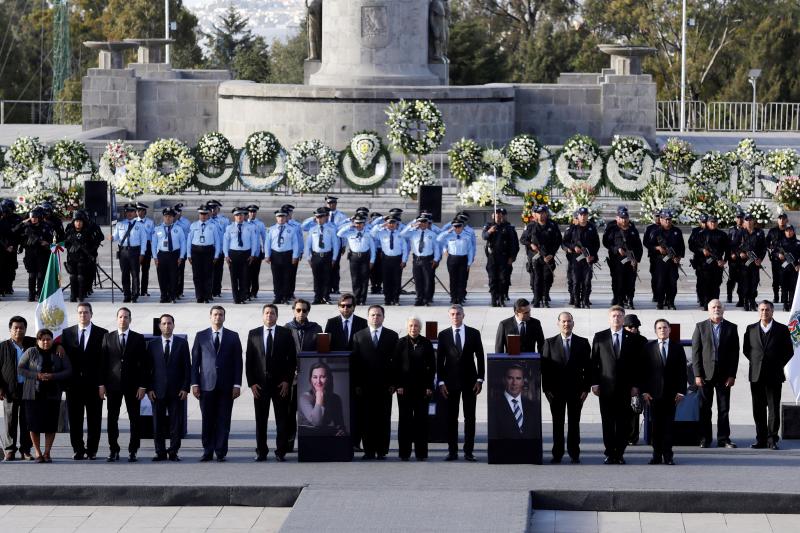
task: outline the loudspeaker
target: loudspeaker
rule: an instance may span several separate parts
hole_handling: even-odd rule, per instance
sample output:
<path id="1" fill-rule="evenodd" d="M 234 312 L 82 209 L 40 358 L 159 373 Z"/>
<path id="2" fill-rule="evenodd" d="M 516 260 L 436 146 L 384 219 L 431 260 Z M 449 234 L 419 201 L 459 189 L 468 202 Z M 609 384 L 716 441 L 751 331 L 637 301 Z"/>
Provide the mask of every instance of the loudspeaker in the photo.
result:
<path id="1" fill-rule="evenodd" d="M 442 210 L 442 186 L 433 186 L 425 185 L 419 187 L 418 205 L 419 211 L 426 210 L 432 213 L 434 222 L 441 222 Z"/>
<path id="2" fill-rule="evenodd" d="M 110 223 L 109 218 L 108 195 L 108 183 L 105 181 L 86 181 L 84 184 L 84 208 L 92 219 L 99 225 L 106 225 Z"/>

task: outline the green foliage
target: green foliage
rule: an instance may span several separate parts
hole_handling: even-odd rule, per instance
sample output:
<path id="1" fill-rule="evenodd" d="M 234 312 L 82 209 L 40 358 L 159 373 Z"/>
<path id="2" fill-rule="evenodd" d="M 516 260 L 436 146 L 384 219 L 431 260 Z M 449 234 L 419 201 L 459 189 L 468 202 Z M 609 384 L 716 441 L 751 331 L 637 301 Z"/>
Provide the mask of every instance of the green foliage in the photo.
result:
<path id="1" fill-rule="evenodd" d="M 271 65 L 269 79 L 269 83 L 284 84 L 302 84 L 304 76 L 304 61 L 307 56 L 308 48 L 307 26 L 305 20 L 300 25 L 300 31 L 288 40 L 285 44 L 278 41 L 272 42 Z"/>
<path id="2" fill-rule="evenodd" d="M 231 69 L 235 58 L 241 51 L 251 48 L 254 40 L 254 36 L 249 28 L 249 20 L 243 17 L 237 8 L 231 4 L 224 13 L 212 27 L 212 31 L 205 35 L 210 51 L 210 56 L 208 60 L 209 65 L 213 68 Z"/>

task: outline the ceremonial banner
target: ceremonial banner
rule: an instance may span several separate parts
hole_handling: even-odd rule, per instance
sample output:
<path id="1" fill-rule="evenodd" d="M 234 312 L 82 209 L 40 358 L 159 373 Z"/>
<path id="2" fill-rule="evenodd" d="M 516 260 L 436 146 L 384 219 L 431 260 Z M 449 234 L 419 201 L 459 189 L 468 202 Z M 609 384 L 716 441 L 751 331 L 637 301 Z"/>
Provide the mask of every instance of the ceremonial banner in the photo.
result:
<path id="1" fill-rule="evenodd" d="M 63 331 L 67 326 L 67 313 L 60 281 L 60 253 L 63 249 L 60 244 L 53 244 L 51 248 L 51 253 L 46 272 L 43 286 L 35 312 L 35 324 L 36 330 L 46 328 L 52 331 L 54 340 L 59 339 Z"/>

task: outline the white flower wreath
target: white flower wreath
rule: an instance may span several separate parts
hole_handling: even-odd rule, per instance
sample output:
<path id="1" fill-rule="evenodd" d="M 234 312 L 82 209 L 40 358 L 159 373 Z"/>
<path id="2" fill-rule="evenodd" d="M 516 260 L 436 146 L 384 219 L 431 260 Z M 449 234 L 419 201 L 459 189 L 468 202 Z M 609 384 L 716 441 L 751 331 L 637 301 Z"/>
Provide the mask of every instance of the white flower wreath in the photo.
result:
<path id="1" fill-rule="evenodd" d="M 366 191 L 375 189 L 391 177 L 392 168 L 391 157 L 380 137 L 375 132 L 365 131 L 354 135 L 348 147 L 341 152 L 340 169 L 343 180 L 355 190 Z"/>
<path id="2" fill-rule="evenodd" d="M 602 178 L 603 172 L 603 163 L 602 156 L 598 155 L 594 160 L 590 170 L 586 179 L 575 179 L 572 175 L 572 171 L 570 168 L 570 163 L 565 153 L 561 153 L 555 164 L 555 174 L 563 188 L 567 189 L 582 183 L 586 183 L 595 188 L 597 187 Z"/>
<path id="3" fill-rule="evenodd" d="M 621 170 L 619 164 L 613 154 L 609 158 L 606 167 L 606 172 L 610 186 L 616 192 L 623 195 L 636 195 L 642 192 L 651 180 L 655 162 L 651 156 L 645 154 L 641 161 L 639 173 Z M 623 172 L 628 176 L 634 177 L 636 179 L 627 179 L 622 176 Z"/>
<path id="4" fill-rule="evenodd" d="M 419 191 L 419 187 L 425 185 L 435 185 L 437 182 L 437 177 L 433 165 L 429 162 L 421 159 L 417 160 L 409 159 L 404 162 L 400 181 L 397 192 L 400 196 L 409 198 L 416 199 Z"/>
<path id="5" fill-rule="evenodd" d="M 294 145 L 287 158 L 286 167 L 289 185 L 296 191 L 302 193 L 315 193 L 327 191 L 340 176 L 338 166 L 338 156 L 336 152 L 317 139 L 302 141 Z M 317 160 L 320 168 L 316 174 L 306 173 L 305 166 L 306 160 L 310 158 Z"/>
<path id="6" fill-rule="evenodd" d="M 43 170 L 43 164 L 46 151 L 45 147 L 40 141 L 38 137 L 33 137 L 23 136 L 16 139 L 9 148 L 5 155 L 5 166 L 3 170 L 3 179 L 6 187 L 14 187 L 22 181 L 30 178 L 37 179 L 41 178 Z"/>
<path id="7" fill-rule="evenodd" d="M 44 162 L 44 174 L 52 173 L 55 180 L 60 181 L 86 181 L 94 178 L 95 172 L 94 164 L 84 143 L 76 140 L 62 139 L 54 144 L 49 150 Z"/>
<path id="8" fill-rule="evenodd" d="M 460 203 L 465 206 L 475 206 L 484 207 L 492 204 L 496 193 L 499 202 L 503 189 L 509 184 L 505 178 L 498 177 L 495 185 L 492 179 L 486 179 L 490 176 L 481 176 L 478 180 L 474 181 L 457 196 Z"/>
<path id="9" fill-rule="evenodd" d="M 415 100 L 411 102 L 404 100 L 391 104 L 386 112 L 388 116 L 386 124 L 388 129 L 387 136 L 390 142 L 395 149 L 406 154 L 423 155 L 431 153 L 439 147 L 445 135 L 446 128 L 441 113 L 436 105 L 431 101 Z M 418 137 L 409 134 L 409 128 L 415 125 L 424 125 L 425 129 L 424 134 Z"/>
<path id="10" fill-rule="evenodd" d="M 209 190 L 225 190 L 236 177 L 238 166 L 238 160 L 236 151 L 228 139 L 219 132 L 210 132 L 200 138 L 195 149 L 197 160 L 198 169 L 195 180 L 198 189 Z"/>
<path id="11" fill-rule="evenodd" d="M 189 148 L 182 142 L 176 139 L 159 139 L 150 145 L 145 152 L 141 160 L 131 162 L 127 169 L 128 179 L 139 180 L 150 192 L 160 195 L 166 195 L 175 194 L 184 190 L 189 186 L 197 171 L 197 164 Z M 160 168 L 163 163 L 175 164 L 175 169 L 169 172 L 165 172 Z"/>
<path id="12" fill-rule="evenodd" d="M 254 166 L 247 150 L 243 148 L 240 152 L 238 160 L 238 179 L 246 189 L 250 191 L 263 192 L 272 191 L 282 184 L 286 177 L 286 163 L 287 155 L 285 151 L 281 149 L 269 162 L 257 166 L 260 167 L 269 167 L 269 172 L 260 172 Z"/>
<path id="13" fill-rule="evenodd" d="M 517 191 L 523 194 L 533 191 L 542 190 L 546 189 L 550 183 L 553 171 L 553 162 L 551 153 L 546 147 L 541 147 L 539 153 L 539 160 L 538 169 L 535 175 L 530 179 L 526 179 L 519 174 L 513 181 L 513 188 Z"/>
<path id="14" fill-rule="evenodd" d="M 561 186 L 565 189 L 569 189 L 579 184 L 585 183 L 594 188 L 598 186 L 603 176 L 603 159 L 598 146 L 594 140 L 584 135 L 573 135 L 565 144 L 555 164 L 555 172 Z M 585 176 L 585 178 L 577 178 L 578 174 Z M 587 171 L 586 167 L 590 167 Z"/>
<path id="15" fill-rule="evenodd" d="M 121 140 L 108 142 L 100 160 L 99 171 L 100 178 L 106 181 L 123 197 L 133 199 L 145 193 L 146 187 L 140 176 L 131 176 L 128 172 L 128 168 L 134 161 L 138 163 L 140 156 L 131 145 L 125 143 Z"/>

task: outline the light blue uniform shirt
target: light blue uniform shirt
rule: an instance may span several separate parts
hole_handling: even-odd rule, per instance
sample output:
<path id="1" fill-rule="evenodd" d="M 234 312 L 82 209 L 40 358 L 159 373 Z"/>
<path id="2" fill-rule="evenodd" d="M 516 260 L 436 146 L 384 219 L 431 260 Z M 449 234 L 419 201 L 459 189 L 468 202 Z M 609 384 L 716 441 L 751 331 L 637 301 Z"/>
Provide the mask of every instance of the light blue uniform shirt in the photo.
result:
<path id="1" fill-rule="evenodd" d="M 292 260 L 301 258 L 302 249 L 301 245 L 302 241 L 302 232 L 299 228 L 299 225 L 293 225 L 288 222 L 283 224 L 276 224 L 270 227 L 267 231 L 267 236 L 266 257 L 271 257 L 272 252 L 283 252 L 292 251 Z"/>
<path id="2" fill-rule="evenodd" d="M 298 247 L 300 251 L 299 258 L 302 259 L 304 250 L 304 230 L 300 222 L 294 219 L 289 219 L 286 223 L 296 229 L 295 233 Z"/>
<path id="3" fill-rule="evenodd" d="M 175 223 L 177 225 L 184 231 L 185 236 L 189 237 L 188 236 L 191 226 L 191 222 L 187 219 L 182 216 L 180 218 L 176 218 Z"/>
<path id="4" fill-rule="evenodd" d="M 473 263 L 475 250 L 471 240 L 464 230 L 459 235 L 454 232 L 441 232 L 437 238 L 438 244 L 445 246 L 449 255 L 458 256 L 467 256 L 467 263 L 469 267 Z"/>
<path id="5" fill-rule="evenodd" d="M 214 257 L 218 257 L 222 250 L 222 239 L 220 238 L 219 229 L 217 225 L 209 219 L 206 223 L 199 220 L 192 223 L 190 227 L 190 231 L 187 240 L 189 245 L 187 251 L 187 257 L 191 258 L 191 246 L 214 246 Z"/>
<path id="6" fill-rule="evenodd" d="M 216 229 L 220 243 L 222 243 L 224 239 L 225 228 L 227 224 L 227 219 L 224 217 L 219 216 L 215 217 L 210 217 L 209 221 L 213 223 Z M 220 246 L 220 253 L 219 257 L 222 257 L 223 253 L 222 246 Z"/>
<path id="7" fill-rule="evenodd" d="M 332 225 L 326 224 L 321 227 L 318 223 L 309 229 L 305 245 L 305 255 L 310 256 L 312 252 L 320 253 L 333 252 L 333 258 L 337 258 L 340 250 L 340 239 L 336 237 L 334 229 Z M 319 247 L 319 240 L 320 232 L 322 232 L 323 246 Z"/>
<path id="8" fill-rule="evenodd" d="M 172 236 L 172 251 L 180 251 L 179 257 L 184 258 L 187 252 L 186 247 L 187 242 L 186 237 L 181 227 L 174 223 L 169 228 L 163 223 L 155 227 L 152 241 L 151 250 L 153 257 L 157 257 L 159 251 L 167 252 L 169 247 L 168 228 Z"/>
<path id="9" fill-rule="evenodd" d="M 436 233 L 429 229 L 422 230 L 418 228 L 414 230 L 413 226 L 407 226 L 400 234 L 409 239 L 409 244 L 410 252 L 416 256 L 426 256 L 433 255 L 433 260 L 439 263 L 441 256 L 441 251 L 436 241 Z M 419 244 L 421 240 L 423 244 L 421 253 L 419 250 Z"/>
<path id="10" fill-rule="evenodd" d="M 240 246 L 238 242 L 239 223 L 233 222 L 226 227 L 223 239 L 223 251 L 226 258 L 228 258 L 231 251 L 249 251 L 251 256 L 256 257 L 259 255 L 258 248 L 259 250 L 258 236 L 253 226 L 243 222 L 241 223 L 242 237 L 242 245 Z"/>
<path id="11" fill-rule="evenodd" d="M 464 225 L 462 234 L 468 236 L 472 242 L 473 248 L 477 251 L 477 239 L 476 234 L 472 227 L 468 226 L 469 225 Z M 441 231 L 445 232 L 451 228 L 453 223 L 449 222 L 441 227 Z"/>
<path id="12" fill-rule="evenodd" d="M 376 247 L 375 242 L 366 228 L 359 231 L 353 226 L 344 226 L 336 233 L 340 237 L 346 239 L 349 250 L 354 253 L 361 253 L 370 252 L 370 263 L 374 263 L 376 259 Z"/>
<path id="13" fill-rule="evenodd" d="M 264 252 L 265 245 L 267 236 L 267 230 L 266 226 L 262 221 L 257 218 L 253 219 L 246 219 L 245 223 L 254 227 L 258 236 L 259 242 L 259 246 L 258 255 Z"/>
<path id="14" fill-rule="evenodd" d="M 153 220 L 148 217 L 143 218 L 136 217 L 140 221 L 139 223 L 144 225 L 147 235 L 147 240 L 150 241 L 153 237 L 153 233 L 155 229 L 155 224 Z"/>
<path id="15" fill-rule="evenodd" d="M 407 239 L 401 236 L 399 230 L 394 230 L 392 236 L 392 232 L 387 228 L 383 228 L 380 226 L 375 226 L 371 232 L 374 239 L 379 242 L 382 253 L 386 256 L 396 257 L 401 255 L 403 263 L 407 262 L 409 250 Z"/>
<path id="16" fill-rule="evenodd" d="M 113 241 L 120 243 L 120 246 L 130 246 L 136 248 L 140 248 L 140 255 L 145 255 L 147 243 L 146 232 L 146 228 L 137 218 L 129 220 L 125 219 L 116 224 L 112 235 Z M 129 225 L 133 225 L 132 229 L 126 238 L 125 238 Z"/>

